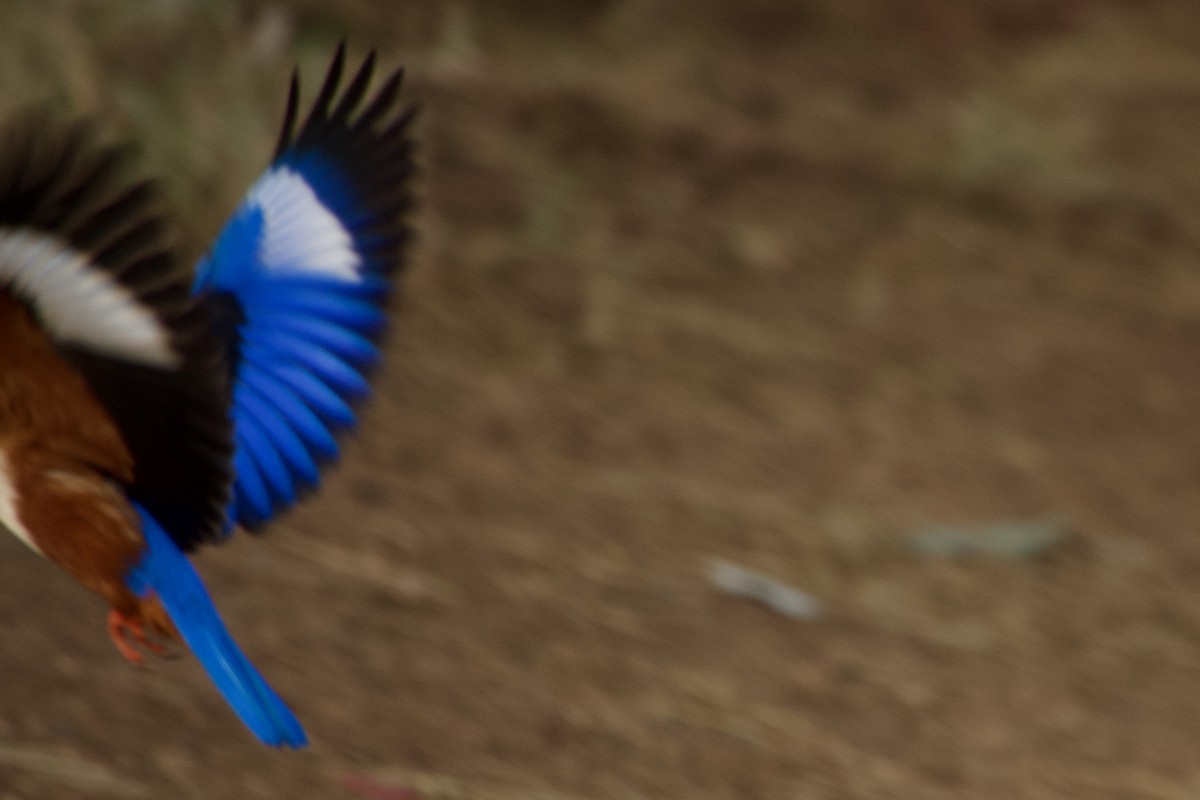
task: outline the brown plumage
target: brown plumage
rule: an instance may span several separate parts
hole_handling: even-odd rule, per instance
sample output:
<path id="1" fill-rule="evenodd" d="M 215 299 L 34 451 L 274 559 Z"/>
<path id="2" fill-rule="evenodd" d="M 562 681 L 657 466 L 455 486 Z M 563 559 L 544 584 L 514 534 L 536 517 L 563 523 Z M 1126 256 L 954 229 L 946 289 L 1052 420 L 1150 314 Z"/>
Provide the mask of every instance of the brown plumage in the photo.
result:
<path id="1" fill-rule="evenodd" d="M 128 636 L 152 647 L 147 632 L 173 639 L 173 629 L 157 600 L 139 598 L 125 586 L 124 577 L 145 548 L 138 518 L 120 486 L 133 483 L 135 462 L 112 419 L 77 372 L 59 354 L 26 307 L 8 293 L 0 289 L 0 445 L 0 458 L 13 491 L 15 533 L 70 573 L 80 583 L 105 599 L 111 610 L 109 627 L 119 651 L 135 662 L 141 658 L 128 642 Z"/>

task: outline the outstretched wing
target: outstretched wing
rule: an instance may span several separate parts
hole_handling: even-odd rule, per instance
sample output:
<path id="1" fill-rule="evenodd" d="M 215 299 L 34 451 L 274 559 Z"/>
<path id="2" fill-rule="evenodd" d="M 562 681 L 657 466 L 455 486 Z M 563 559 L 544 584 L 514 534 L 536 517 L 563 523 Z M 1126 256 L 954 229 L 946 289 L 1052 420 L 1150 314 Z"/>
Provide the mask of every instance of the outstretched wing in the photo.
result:
<path id="1" fill-rule="evenodd" d="M 190 295 L 191 271 L 176 262 L 165 243 L 164 225 L 151 185 L 119 179 L 122 150 L 97 146 L 88 127 L 53 123 L 45 114 L 30 113 L 0 132 L 0 288 L 28 306 L 50 339 L 75 367 L 113 419 L 135 462 L 128 494 L 161 521 L 181 547 L 221 535 L 230 490 L 232 434 L 227 412 L 228 384 L 206 309 Z"/>
<path id="2" fill-rule="evenodd" d="M 293 76 L 286 117 L 273 163 L 252 187 L 198 269 L 196 286 L 217 316 L 234 372 L 235 484 L 230 520 L 250 529 L 263 525 L 319 481 L 322 469 L 338 456 L 337 435 L 355 426 L 355 407 L 369 392 L 366 375 L 378 360 L 378 342 L 385 323 L 384 305 L 410 232 L 404 217 L 412 202 L 408 183 L 412 172 L 409 126 L 415 110 L 397 103 L 403 73 L 397 70 L 365 104 L 375 64 L 372 52 L 343 91 L 339 89 L 345 57 L 344 45 L 338 49 L 310 114 L 296 133 L 298 79 Z"/>

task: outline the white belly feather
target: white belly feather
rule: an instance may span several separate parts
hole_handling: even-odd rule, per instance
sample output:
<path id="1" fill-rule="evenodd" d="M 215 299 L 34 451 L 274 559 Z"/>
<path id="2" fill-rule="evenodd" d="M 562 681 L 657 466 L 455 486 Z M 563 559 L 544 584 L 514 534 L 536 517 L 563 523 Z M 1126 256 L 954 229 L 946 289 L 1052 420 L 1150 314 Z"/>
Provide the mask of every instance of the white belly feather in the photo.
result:
<path id="1" fill-rule="evenodd" d="M 30 533 L 19 518 L 17 511 L 17 493 L 15 488 L 7 454 L 0 450 L 0 524 L 37 553 L 42 554 L 41 550 L 34 541 Z"/>

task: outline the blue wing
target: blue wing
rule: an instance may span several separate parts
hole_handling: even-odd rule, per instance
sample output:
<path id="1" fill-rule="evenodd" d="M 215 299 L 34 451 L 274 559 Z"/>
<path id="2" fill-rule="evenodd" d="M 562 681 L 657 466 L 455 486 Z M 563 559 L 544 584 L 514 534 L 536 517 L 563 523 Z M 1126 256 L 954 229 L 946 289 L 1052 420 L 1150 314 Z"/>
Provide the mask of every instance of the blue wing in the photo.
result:
<path id="1" fill-rule="evenodd" d="M 184 554 L 157 521 L 137 505 L 147 546 L 146 552 L 127 577 L 126 582 L 135 593 L 143 596 L 151 591 L 157 594 L 187 645 L 193 652 L 227 701 L 242 720 L 261 741 L 271 746 L 299 748 L 307 744 L 306 735 L 298 720 L 247 659 L 227 631 L 199 577 Z"/>
<path id="2" fill-rule="evenodd" d="M 235 483 L 229 521 L 253 529 L 264 524 L 318 483 L 322 469 L 338 457 L 338 435 L 355 425 L 355 408 L 369 393 L 367 376 L 379 359 L 378 345 L 385 321 L 384 306 L 409 233 L 403 214 L 410 207 L 411 143 L 407 133 L 415 109 L 396 105 L 403 73 L 395 72 L 361 109 L 375 66 L 372 52 L 339 97 L 345 47 L 340 46 L 307 120 L 295 133 L 298 81 L 293 78 L 285 122 L 273 163 L 250 190 L 198 268 L 195 290 L 205 295 L 219 320 L 234 373 Z"/>

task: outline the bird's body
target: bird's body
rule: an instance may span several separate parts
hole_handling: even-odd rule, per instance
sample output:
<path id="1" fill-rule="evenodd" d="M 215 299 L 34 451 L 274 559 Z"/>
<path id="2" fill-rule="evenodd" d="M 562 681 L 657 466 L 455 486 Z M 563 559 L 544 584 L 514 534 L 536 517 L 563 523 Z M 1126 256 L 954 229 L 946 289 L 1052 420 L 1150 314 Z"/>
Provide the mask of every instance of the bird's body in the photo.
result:
<path id="1" fill-rule="evenodd" d="M 79 374 L 59 354 L 23 304 L 5 292 L 0 292 L 0 342 L 4 342 L 0 373 L 0 471 L 7 488 L 0 493 L 11 498 L 0 515 L 8 527 L 33 548 L 68 571 L 85 586 L 101 595 L 114 607 L 132 605 L 132 595 L 122 578 L 137 560 L 144 546 L 133 510 L 118 487 L 133 480 L 133 459 L 111 418 Z"/>
<path id="2" fill-rule="evenodd" d="M 41 119 L 15 126 L 0 143 L 0 523 L 108 604 L 110 634 L 122 656 L 140 664 L 142 646 L 161 653 L 161 640 L 180 640 L 194 652 L 237 713 L 264 743 L 297 747 L 307 742 L 303 729 L 233 642 L 184 552 L 227 537 L 237 525 L 259 528 L 319 481 L 321 472 L 337 455 L 336 435 L 354 426 L 353 407 L 368 391 L 364 372 L 374 363 L 391 276 L 400 266 L 411 168 L 406 130 L 412 111 L 394 115 L 399 72 L 359 111 L 374 66 L 372 55 L 338 99 L 343 52 L 340 48 L 311 114 L 296 132 L 296 81 L 274 163 L 251 190 L 196 272 L 179 268 L 163 242 L 162 221 L 146 184 L 114 185 L 115 151 L 89 146 L 83 127 L 48 128 Z"/>
<path id="3" fill-rule="evenodd" d="M 172 639 L 177 635 L 155 597 L 140 598 L 126 584 L 125 577 L 147 549 L 138 516 L 122 488 L 134 482 L 134 460 L 114 422 L 79 374 L 62 358 L 26 306 L 8 293 L 0 290 L 0 342 L 5 343 L 0 360 L 0 521 L 35 551 L 62 567 L 86 588 L 101 596 L 111 608 L 109 630 L 120 652 L 135 663 L 141 657 L 125 638 L 127 633 L 143 644 L 149 643 L 146 633 Z"/>

